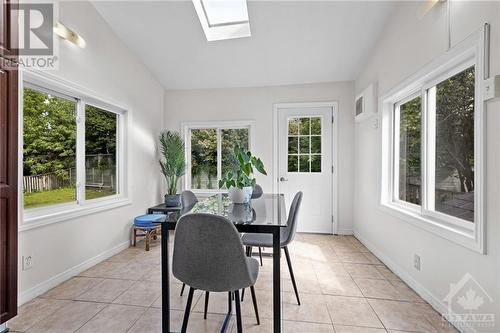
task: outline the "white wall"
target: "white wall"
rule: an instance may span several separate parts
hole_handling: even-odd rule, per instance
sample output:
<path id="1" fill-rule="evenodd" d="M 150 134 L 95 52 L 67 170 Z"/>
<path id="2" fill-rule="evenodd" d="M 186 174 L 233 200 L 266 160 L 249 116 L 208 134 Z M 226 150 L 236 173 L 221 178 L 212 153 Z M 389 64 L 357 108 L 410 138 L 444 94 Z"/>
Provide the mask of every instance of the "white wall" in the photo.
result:
<path id="1" fill-rule="evenodd" d="M 352 196 L 353 144 L 353 117 L 354 87 L 352 82 L 340 82 L 338 83 L 328 83 L 267 87 L 223 89 L 193 90 L 166 90 L 165 95 L 165 127 L 179 130 L 183 121 L 245 120 L 255 120 L 255 151 L 262 159 L 268 171 L 267 177 L 257 175 L 258 182 L 264 187 L 264 191 L 272 191 L 272 179 L 270 173 L 272 169 L 273 117 L 273 103 L 328 101 L 337 101 L 339 105 L 339 164 L 337 168 L 339 177 L 339 232 L 352 232 Z"/>
<path id="2" fill-rule="evenodd" d="M 87 47 L 82 49 L 66 42 L 60 43 L 60 69 L 52 74 L 94 91 L 109 100 L 116 101 L 130 110 L 129 153 L 129 171 L 131 186 L 131 205 L 22 232 L 19 235 L 19 257 L 32 255 L 34 264 L 31 270 L 19 272 L 20 284 L 20 301 L 23 302 L 73 274 L 83 268 L 82 264 L 96 257 L 100 260 L 112 250 L 128 245 L 131 222 L 134 216 L 144 213 L 146 208 L 158 202 L 160 198 L 160 176 L 156 155 L 156 140 L 163 122 L 163 88 L 119 40 L 89 2 L 61 2 L 59 9 L 60 20 L 83 36 L 87 43 Z"/>
<path id="3" fill-rule="evenodd" d="M 487 255 L 482 255 L 410 225 L 379 210 L 380 154 L 380 129 L 374 129 L 372 120 L 355 126 L 355 155 L 354 232 L 365 242 L 385 258 L 386 263 L 396 269 L 415 287 L 421 292 L 429 292 L 425 296 L 437 306 L 443 306 L 442 300 L 449 291 L 450 283 L 458 282 L 465 273 L 471 273 L 496 302 L 480 308 L 485 313 L 496 313 L 498 321 L 500 317 L 498 301 L 500 301 L 499 252 L 500 181 L 497 175 L 500 165 L 500 130 L 500 102 L 488 102 L 487 109 L 487 200 L 486 204 L 487 246 Z M 419 3 L 409 2 L 400 2 L 388 22 L 369 61 L 356 82 L 356 92 L 360 91 L 371 82 L 378 82 L 380 96 L 447 50 L 448 42 L 446 11 L 446 4 L 438 5 L 422 21 L 415 18 Z M 500 2 L 472 2 L 451 1 L 451 39 L 453 46 L 487 22 L 491 23 L 491 74 L 500 74 L 499 48 L 500 44 Z M 421 272 L 413 269 L 413 256 L 416 252 L 421 258 Z M 489 330 L 499 332 L 498 322 L 496 328 Z"/>

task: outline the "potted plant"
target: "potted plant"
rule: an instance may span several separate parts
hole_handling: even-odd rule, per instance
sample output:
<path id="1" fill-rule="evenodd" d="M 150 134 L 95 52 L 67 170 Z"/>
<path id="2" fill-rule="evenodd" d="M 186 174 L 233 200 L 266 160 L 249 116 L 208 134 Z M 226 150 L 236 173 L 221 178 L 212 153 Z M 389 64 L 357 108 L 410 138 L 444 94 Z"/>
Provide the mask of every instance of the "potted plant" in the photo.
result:
<path id="1" fill-rule="evenodd" d="M 250 151 L 237 145 L 234 148 L 232 156 L 233 164 L 233 171 L 229 171 L 219 182 L 219 188 L 227 187 L 229 197 L 232 202 L 237 204 L 246 203 L 250 200 L 252 194 L 253 188 L 256 184 L 256 180 L 254 176 L 254 168 L 262 174 L 267 175 L 263 163 L 260 158 L 253 156 Z"/>
<path id="2" fill-rule="evenodd" d="M 185 145 L 183 140 L 179 133 L 174 131 L 165 131 L 159 136 L 161 154 L 163 158 L 159 162 L 161 167 L 161 171 L 165 177 L 167 184 L 167 193 L 165 196 L 165 205 L 168 207 L 177 207 L 181 205 L 180 196 L 177 192 L 177 185 L 178 181 L 184 174 L 186 169 L 185 160 Z"/>

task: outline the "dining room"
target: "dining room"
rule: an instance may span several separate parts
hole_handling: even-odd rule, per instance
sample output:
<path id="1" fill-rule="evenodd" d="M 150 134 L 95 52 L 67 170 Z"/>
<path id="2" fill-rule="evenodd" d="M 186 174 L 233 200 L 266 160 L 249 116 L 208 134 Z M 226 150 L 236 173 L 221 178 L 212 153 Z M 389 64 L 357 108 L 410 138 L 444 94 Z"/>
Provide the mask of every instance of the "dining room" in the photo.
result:
<path id="1" fill-rule="evenodd" d="M 500 1 L 255 1 L 251 0 L 45 1 L 3 0 L 0 12 L 0 203 L 0 333 L 81 333 L 260 332 L 375 333 L 498 332 L 499 288 L 498 177 L 491 176 L 498 168 L 500 78 Z"/>

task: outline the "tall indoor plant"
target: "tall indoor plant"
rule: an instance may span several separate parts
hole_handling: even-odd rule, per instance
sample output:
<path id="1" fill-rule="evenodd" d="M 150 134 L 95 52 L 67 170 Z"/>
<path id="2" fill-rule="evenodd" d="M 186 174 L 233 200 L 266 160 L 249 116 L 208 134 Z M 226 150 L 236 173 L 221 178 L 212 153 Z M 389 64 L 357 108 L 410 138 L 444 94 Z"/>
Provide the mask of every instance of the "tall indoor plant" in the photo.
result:
<path id="1" fill-rule="evenodd" d="M 161 167 L 161 171 L 165 177 L 167 184 L 167 193 L 165 196 L 165 205 L 171 207 L 180 206 L 180 196 L 177 192 L 177 187 L 178 181 L 184 174 L 186 169 L 185 156 L 185 146 L 184 141 L 178 132 L 174 131 L 163 131 L 159 138 L 162 158 L 159 162 Z"/>
<path id="2" fill-rule="evenodd" d="M 230 200 L 234 203 L 247 203 L 250 199 L 252 194 L 253 188 L 256 184 L 256 180 L 254 176 L 254 168 L 262 174 L 267 175 L 264 165 L 260 158 L 254 157 L 250 151 L 237 145 L 235 145 L 232 156 L 233 170 L 228 172 L 219 182 L 219 188 L 227 187 Z"/>

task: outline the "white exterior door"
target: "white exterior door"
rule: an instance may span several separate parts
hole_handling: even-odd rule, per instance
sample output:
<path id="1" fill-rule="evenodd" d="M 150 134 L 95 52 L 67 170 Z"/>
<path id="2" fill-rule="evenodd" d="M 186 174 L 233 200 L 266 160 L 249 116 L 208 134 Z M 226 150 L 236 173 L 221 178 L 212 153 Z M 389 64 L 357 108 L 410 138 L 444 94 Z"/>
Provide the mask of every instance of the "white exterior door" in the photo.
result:
<path id="1" fill-rule="evenodd" d="M 296 192 L 303 191 L 303 198 L 301 206 L 297 231 L 302 232 L 333 234 L 334 230 L 333 221 L 333 170 L 333 111 L 333 107 L 290 107 L 282 108 L 278 107 L 278 192 L 284 194 L 288 208 Z"/>

